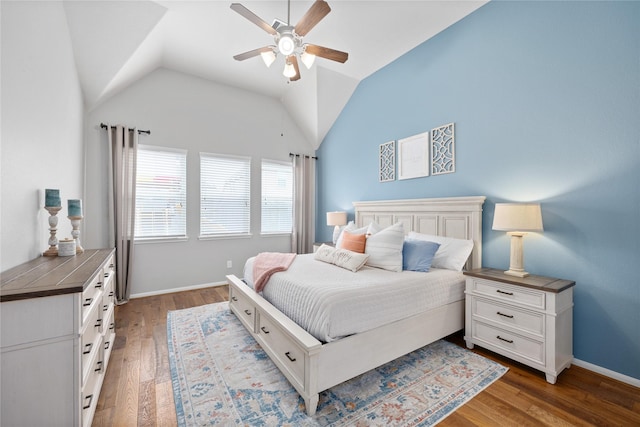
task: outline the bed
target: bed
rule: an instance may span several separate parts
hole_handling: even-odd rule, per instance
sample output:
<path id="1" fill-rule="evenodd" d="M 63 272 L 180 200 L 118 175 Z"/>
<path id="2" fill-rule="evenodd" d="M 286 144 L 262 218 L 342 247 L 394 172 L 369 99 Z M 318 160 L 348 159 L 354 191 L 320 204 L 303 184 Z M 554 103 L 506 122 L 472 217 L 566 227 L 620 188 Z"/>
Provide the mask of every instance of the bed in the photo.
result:
<path id="1" fill-rule="evenodd" d="M 307 413 L 312 416 L 316 410 L 320 392 L 325 390 L 453 333 L 464 327 L 464 297 L 459 297 L 424 311 L 412 312 L 407 317 L 385 322 L 359 333 L 324 337 L 323 332 L 310 333 L 286 315 L 235 275 L 228 275 L 230 308 L 304 399 Z M 473 249 L 465 265 L 465 269 L 481 268 L 482 254 L 482 208 L 485 196 L 466 197 L 354 202 L 356 227 L 361 227 L 373 222 L 385 227 L 401 222 L 405 233 L 414 232 L 474 241 Z"/>

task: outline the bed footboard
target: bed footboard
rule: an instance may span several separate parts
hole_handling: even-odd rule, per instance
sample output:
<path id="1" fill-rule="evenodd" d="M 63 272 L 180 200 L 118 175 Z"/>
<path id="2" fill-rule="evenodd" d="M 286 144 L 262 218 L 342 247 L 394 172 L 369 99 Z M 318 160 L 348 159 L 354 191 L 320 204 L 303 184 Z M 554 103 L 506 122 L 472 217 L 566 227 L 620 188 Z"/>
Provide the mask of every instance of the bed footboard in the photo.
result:
<path id="1" fill-rule="evenodd" d="M 230 308 L 256 340 L 305 401 L 306 411 L 310 416 L 315 413 L 319 399 L 318 394 L 318 359 L 323 344 L 288 318 L 234 275 L 229 275 L 227 278 L 229 285 Z"/>
<path id="2" fill-rule="evenodd" d="M 229 284 L 230 308 L 265 351 L 305 401 L 306 411 L 311 417 L 316 411 L 320 392 L 348 380 L 464 328 L 464 299 L 387 325 L 329 343 L 323 344 L 278 310 L 234 275 L 228 275 L 227 279 Z"/>

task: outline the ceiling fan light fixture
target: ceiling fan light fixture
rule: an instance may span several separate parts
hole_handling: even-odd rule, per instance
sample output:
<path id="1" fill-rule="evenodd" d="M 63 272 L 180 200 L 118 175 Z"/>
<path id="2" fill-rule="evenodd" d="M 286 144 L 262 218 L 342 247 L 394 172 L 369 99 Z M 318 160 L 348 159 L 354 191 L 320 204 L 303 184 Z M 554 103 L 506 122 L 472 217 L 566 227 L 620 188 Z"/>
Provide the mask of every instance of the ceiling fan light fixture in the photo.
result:
<path id="1" fill-rule="evenodd" d="M 300 57 L 301 61 L 303 62 L 307 69 L 311 69 L 316 57 L 317 56 L 306 52 L 303 52 Z"/>
<path id="2" fill-rule="evenodd" d="M 284 68 L 283 73 L 284 76 L 288 78 L 291 78 L 295 76 L 296 75 L 296 71 L 293 65 L 293 64 L 288 61 L 287 61 Z"/>
<path id="3" fill-rule="evenodd" d="M 271 66 L 276 59 L 276 53 L 272 50 L 265 52 L 261 52 L 261 56 L 264 62 L 268 69 Z"/>
<path id="4" fill-rule="evenodd" d="M 290 34 L 282 34 L 278 41 L 278 48 L 281 54 L 282 53 L 285 57 L 293 53 L 295 49 L 296 45 L 293 36 Z"/>

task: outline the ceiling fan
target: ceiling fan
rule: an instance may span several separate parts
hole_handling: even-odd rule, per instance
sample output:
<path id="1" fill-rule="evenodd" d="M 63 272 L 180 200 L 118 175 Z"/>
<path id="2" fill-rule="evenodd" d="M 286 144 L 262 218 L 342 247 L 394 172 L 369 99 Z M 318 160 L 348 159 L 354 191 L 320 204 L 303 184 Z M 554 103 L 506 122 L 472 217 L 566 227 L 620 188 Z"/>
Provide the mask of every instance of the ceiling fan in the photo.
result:
<path id="1" fill-rule="evenodd" d="M 239 3 L 231 3 L 231 9 L 235 11 L 274 37 L 275 45 L 270 45 L 233 56 L 235 60 L 242 61 L 260 55 L 268 67 L 274 62 L 278 54 L 282 54 L 285 58 L 285 66 L 283 75 L 291 81 L 296 81 L 300 79 L 300 73 L 298 65 L 298 56 L 307 68 L 311 68 L 316 56 L 342 63 L 346 62 L 348 58 L 348 53 L 316 45 L 303 42 L 303 37 L 329 13 L 331 9 L 325 0 L 316 0 L 306 13 L 295 26 L 290 26 L 290 0 L 288 0 L 288 15 L 286 23 L 276 19 L 272 26 Z"/>

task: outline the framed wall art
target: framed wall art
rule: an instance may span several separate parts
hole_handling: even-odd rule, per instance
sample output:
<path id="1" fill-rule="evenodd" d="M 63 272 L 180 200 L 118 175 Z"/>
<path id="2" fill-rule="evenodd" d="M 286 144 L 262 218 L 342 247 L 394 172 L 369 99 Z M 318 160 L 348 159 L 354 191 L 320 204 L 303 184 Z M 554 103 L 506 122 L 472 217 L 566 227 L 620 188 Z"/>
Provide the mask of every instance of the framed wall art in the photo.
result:
<path id="1" fill-rule="evenodd" d="M 429 176 L 429 133 L 427 132 L 398 140 L 398 179 L 401 180 Z"/>
<path id="2" fill-rule="evenodd" d="M 395 141 L 391 141 L 380 145 L 379 152 L 379 181 L 384 182 L 395 181 L 396 158 L 396 154 Z"/>
<path id="3" fill-rule="evenodd" d="M 438 127 L 431 130 L 431 145 L 430 150 L 431 154 L 430 167 L 432 175 L 437 175 L 451 173 L 455 172 L 455 137 L 454 122 Z"/>

